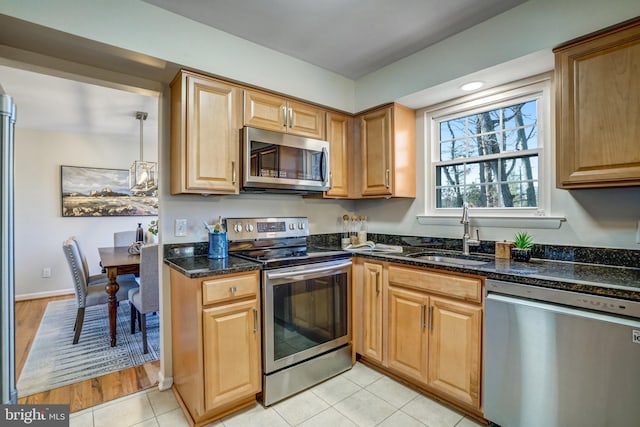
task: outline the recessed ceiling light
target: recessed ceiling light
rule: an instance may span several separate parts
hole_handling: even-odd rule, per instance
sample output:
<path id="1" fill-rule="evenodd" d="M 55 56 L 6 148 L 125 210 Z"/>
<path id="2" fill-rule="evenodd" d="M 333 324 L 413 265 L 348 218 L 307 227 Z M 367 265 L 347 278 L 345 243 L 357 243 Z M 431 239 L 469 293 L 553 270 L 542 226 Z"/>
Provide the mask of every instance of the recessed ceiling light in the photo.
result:
<path id="1" fill-rule="evenodd" d="M 462 85 L 460 88 L 464 91 L 472 91 L 481 88 L 484 84 L 484 82 L 480 81 L 473 81 Z"/>

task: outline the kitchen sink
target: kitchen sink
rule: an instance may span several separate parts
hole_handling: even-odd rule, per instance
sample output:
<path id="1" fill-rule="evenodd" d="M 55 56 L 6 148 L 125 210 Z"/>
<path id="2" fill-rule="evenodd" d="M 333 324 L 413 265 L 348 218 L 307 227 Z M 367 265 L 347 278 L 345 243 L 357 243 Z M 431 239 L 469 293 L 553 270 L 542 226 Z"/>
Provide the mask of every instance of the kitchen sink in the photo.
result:
<path id="1" fill-rule="evenodd" d="M 489 261 L 478 256 L 466 255 L 453 252 L 444 252 L 431 251 L 427 252 L 423 252 L 406 255 L 412 258 L 441 263 L 465 266 L 477 266 L 487 264 Z"/>

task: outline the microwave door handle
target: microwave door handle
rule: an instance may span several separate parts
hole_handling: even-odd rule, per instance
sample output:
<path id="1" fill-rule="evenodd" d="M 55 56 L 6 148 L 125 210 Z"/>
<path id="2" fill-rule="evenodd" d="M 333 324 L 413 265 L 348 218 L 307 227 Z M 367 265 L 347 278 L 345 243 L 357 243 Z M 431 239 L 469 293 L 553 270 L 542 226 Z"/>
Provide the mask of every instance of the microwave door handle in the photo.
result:
<path id="1" fill-rule="evenodd" d="M 328 152 L 326 148 L 322 148 L 322 152 L 321 163 L 322 164 L 321 171 L 322 175 L 321 177 L 323 185 L 330 185 L 330 176 L 329 159 Z"/>

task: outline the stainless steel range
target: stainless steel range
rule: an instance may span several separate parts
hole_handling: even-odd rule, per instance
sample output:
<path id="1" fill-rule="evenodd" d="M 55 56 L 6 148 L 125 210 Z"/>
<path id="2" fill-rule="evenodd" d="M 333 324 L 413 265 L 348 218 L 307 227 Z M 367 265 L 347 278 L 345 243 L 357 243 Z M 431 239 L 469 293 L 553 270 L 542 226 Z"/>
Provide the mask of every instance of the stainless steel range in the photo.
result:
<path id="1" fill-rule="evenodd" d="M 303 217 L 271 218 L 227 218 L 226 225 L 229 237 L 229 254 L 241 257 L 262 263 L 262 292 L 263 404 L 267 406 L 351 368 L 351 313 L 351 268 L 350 253 L 340 250 L 336 251 L 310 247 L 308 243 L 308 219 Z"/>

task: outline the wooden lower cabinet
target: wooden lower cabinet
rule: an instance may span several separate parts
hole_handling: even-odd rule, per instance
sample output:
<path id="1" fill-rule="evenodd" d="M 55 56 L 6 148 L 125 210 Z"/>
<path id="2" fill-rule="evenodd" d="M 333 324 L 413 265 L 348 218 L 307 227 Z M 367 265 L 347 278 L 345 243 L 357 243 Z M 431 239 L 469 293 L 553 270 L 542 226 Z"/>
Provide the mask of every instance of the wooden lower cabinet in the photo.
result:
<path id="1" fill-rule="evenodd" d="M 429 367 L 428 384 L 459 401 L 474 407 L 480 408 L 481 368 L 481 342 L 482 308 L 471 304 L 438 297 L 431 297 L 429 306 L 431 314 L 431 325 L 429 341 Z"/>
<path id="2" fill-rule="evenodd" d="M 383 345 L 382 340 L 382 326 L 383 328 L 382 309 L 383 295 L 382 293 L 383 267 L 379 264 L 365 262 L 363 266 L 364 276 L 364 281 L 362 289 L 363 307 L 362 305 L 363 330 L 362 353 L 374 360 L 381 362 L 382 358 Z"/>
<path id="3" fill-rule="evenodd" d="M 209 411 L 221 406 L 243 398 L 249 395 L 253 395 L 260 390 L 260 340 L 258 334 L 258 302 L 256 298 L 248 301 L 228 304 L 203 310 L 203 330 L 204 334 L 203 347 L 205 364 L 204 368 L 205 382 L 205 410 Z"/>
<path id="4" fill-rule="evenodd" d="M 366 337 L 376 328 L 371 326 L 371 319 L 376 317 L 366 310 L 376 310 L 384 321 L 380 339 L 382 343 L 382 358 L 377 357 L 378 352 L 371 352 L 371 346 L 362 345 L 357 349 L 362 359 L 421 388 L 427 392 L 445 400 L 475 416 L 482 416 L 482 360 L 483 282 L 482 278 L 427 269 L 416 268 L 390 263 L 370 263 L 368 269 L 365 261 L 362 275 L 354 277 L 363 283 L 355 283 L 363 290 L 355 296 L 362 299 L 356 331 L 356 341 L 367 343 Z M 377 306 L 366 290 L 371 288 L 371 272 L 368 279 L 367 270 L 376 272 L 376 267 L 380 269 L 380 276 L 384 278 L 382 285 L 383 302 Z"/>
<path id="5" fill-rule="evenodd" d="M 428 348 L 428 337 L 426 321 L 426 308 L 429 303 L 429 298 L 425 294 L 397 287 L 389 286 L 388 291 L 388 344 L 386 365 L 391 368 L 407 375 L 423 383 L 427 383 L 428 365 L 428 360 L 426 356 Z"/>
<path id="6" fill-rule="evenodd" d="M 200 278 L 188 278 L 176 270 L 170 269 L 171 289 L 172 360 L 173 366 L 174 391 L 190 424 L 200 426 L 256 402 L 256 394 L 261 391 L 261 365 L 259 272 L 255 271 Z"/>

